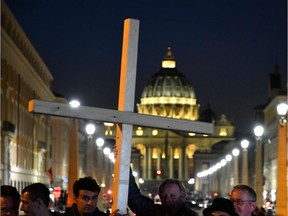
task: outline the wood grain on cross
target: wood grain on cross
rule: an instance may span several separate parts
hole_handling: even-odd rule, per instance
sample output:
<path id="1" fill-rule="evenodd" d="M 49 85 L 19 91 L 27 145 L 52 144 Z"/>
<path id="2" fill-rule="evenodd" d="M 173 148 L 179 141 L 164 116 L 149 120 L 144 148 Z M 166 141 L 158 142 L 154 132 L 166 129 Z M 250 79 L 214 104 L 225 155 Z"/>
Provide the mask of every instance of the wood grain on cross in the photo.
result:
<path id="1" fill-rule="evenodd" d="M 119 214 L 126 214 L 128 195 L 129 171 L 132 140 L 132 133 L 133 125 L 155 128 L 197 133 L 212 134 L 213 132 L 213 124 L 188 120 L 183 120 L 149 115 L 133 113 L 135 89 L 137 61 L 139 26 L 139 21 L 132 19 L 126 19 L 124 23 L 124 27 L 122 51 L 121 69 L 118 110 L 81 106 L 76 109 L 67 104 L 35 100 L 31 100 L 29 103 L 29 112 L 63 117 L 84 119 L 115 123 L 117 124 L 116 142 L 116 146 L 118 153 L 115 164 L 114 172 L 113 191 L 113 203 L 112 210 L 119 209 Z"/>

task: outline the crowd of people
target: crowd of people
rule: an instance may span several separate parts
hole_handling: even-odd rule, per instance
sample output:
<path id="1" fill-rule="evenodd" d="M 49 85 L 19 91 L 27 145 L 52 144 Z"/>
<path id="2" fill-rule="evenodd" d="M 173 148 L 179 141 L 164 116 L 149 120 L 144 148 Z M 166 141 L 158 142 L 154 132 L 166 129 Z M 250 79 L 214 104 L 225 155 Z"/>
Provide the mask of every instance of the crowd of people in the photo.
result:
<path id="1" fill-rule="evenodd" d="M 67 208 L 64 213 L 58 213 L 50 211 L 49 207 L 50 199 L 50 193 L 48 188 L 42 183 L 34 183 L 27 186 L 22 190 L 20 195 L 16 188 L 8 185 L 1 185 L 1 216 L 6 215 L 14 216 L 19 215 L 19 210 L 30 216 L 49 216 L 53 215 L 72 216 L 77 216 L 92 215 L 94 216 L 121 215 L 116 212 L 108 213 L 100 211 L 97 206 L 98 197 L 101 189 L 96 180 L 90 177 L 85 177 L 77 180 L 73 185 L 74 203 L 71 207 Z M 161 204 L 155 202 L 146 196 L 142 195 L 136 183 L 131 171 L 130 173 L 128 199 L 128 207 L 138 216 L 192 216 L 199 215 L 187 205 L 186 198 L 187 194 L 184 185 L 179 180 L 173 179 L 166 179 L 159 185 L 158 190 Z M 222 198 L 215 198 L 211 206 L 206 208 L 202 211 L 203 216 L 254 216 L 257 208 L 256 203 L 257 197 L 255 191 L 250 187 L 246 185 L 236 185 L 232 190 L 230 194 L 230 199 Z M 258 215 L 262 215 L 260 211 Z"/>

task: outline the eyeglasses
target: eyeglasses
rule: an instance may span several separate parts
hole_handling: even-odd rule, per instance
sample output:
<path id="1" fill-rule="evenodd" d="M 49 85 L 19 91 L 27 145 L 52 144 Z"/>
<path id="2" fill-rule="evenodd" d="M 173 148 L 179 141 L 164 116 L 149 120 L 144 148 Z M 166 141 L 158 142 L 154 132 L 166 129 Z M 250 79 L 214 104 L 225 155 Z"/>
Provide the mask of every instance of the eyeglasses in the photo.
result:
<path id="1" fill-rule="evenodd" d="M 236 200 L 230 199 L 233 203 L 241 206 L 244 205 L 245 202 L 251 202 L 249 203 L 254 202 L 256 201 L 252 200 L 244 200 L 238 199 Z"/>

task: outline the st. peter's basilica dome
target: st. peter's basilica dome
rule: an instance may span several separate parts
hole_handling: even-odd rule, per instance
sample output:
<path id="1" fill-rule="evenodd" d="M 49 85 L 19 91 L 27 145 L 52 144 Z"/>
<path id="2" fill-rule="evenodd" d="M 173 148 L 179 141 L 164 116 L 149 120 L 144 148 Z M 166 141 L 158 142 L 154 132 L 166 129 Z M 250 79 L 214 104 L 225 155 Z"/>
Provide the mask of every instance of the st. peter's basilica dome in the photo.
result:
<path id="1" fill-rule="evenodd" d="M 161 70 L 152 76 L 150 80 L 147 83 L 142 93 L 141 102 L 142 103 L 138 104 L 137 103 L 138 113 L 162 116 L 183 119 L 194 120 L 198 120 L 199 116 L 199 106 L 196 102 L 195 92 L 192 86 L 187 78 L 181 73 L 177 70 L 176 66 L 176 62 L 171 52 L 171 48 L 169 46 L 165 57 L 163 58 Z"/>

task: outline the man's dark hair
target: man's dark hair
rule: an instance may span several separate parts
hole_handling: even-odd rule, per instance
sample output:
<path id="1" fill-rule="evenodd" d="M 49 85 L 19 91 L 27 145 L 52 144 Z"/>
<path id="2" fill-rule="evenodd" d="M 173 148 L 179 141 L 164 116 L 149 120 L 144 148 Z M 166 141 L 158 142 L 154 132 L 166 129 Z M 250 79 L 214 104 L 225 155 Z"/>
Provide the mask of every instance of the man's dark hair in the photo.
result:
<path id="1" fill-rule="evenodd" d="M 257 196 L 255 190 L 250 187 L 247 185 L 239 184 L 241 185 L 238 185 L 234 186 L 231 192 L 231 194 L 236 190 L 247 191 L 251 199 L 251 200 L 255 201 L 257 200 Z"/>
<path id="2" fill-rule="evenodd" d="M 1 197 L 11 197 L 15 198 L 18 203 L 20 204 L 20 195 L 16 188 L 12 186 L 8 185 L 1 185 Z"/>
<path id="3" fill-rule="evenodd" d="M 23 189 L 21 193 L 23 194 L 23 193 L 27 192 L 29 193 L 29 197 L 34 203 L 38 198 L 42 200 L 44 204 L 48 207 L 50 202 L 50 194 L 49 190 L 44 184 L 40 183 L 34 183 L 27 186 Z"/>
<path id="4" fill-rule="evenodd" d="M 180 191 L 180 194 L 182 198 L 185 198 L 187 194 L 186 193 L 186 189 L 182 182 L 178 181 L 180 180 L 172 179 L 166 179 L 162 181 L 159 186 L 158 191 L 159 196 L 161 197 L 161 195 L 165 187 L 168 185 L 174 184 L 178 186 Z"/>
<path id="5" fill-rule="evenodd" d="M 79 191 L 82 190 L 86 190 L 100 193 L 101 188 L 100 187 L 96 181 L 96 180 L 91 177 L 85 177 L 80 179 L 76 181 L 75 182 L 73 186 L 73 192 L 76 197 L 80 196 L 79 195 Z"/>

